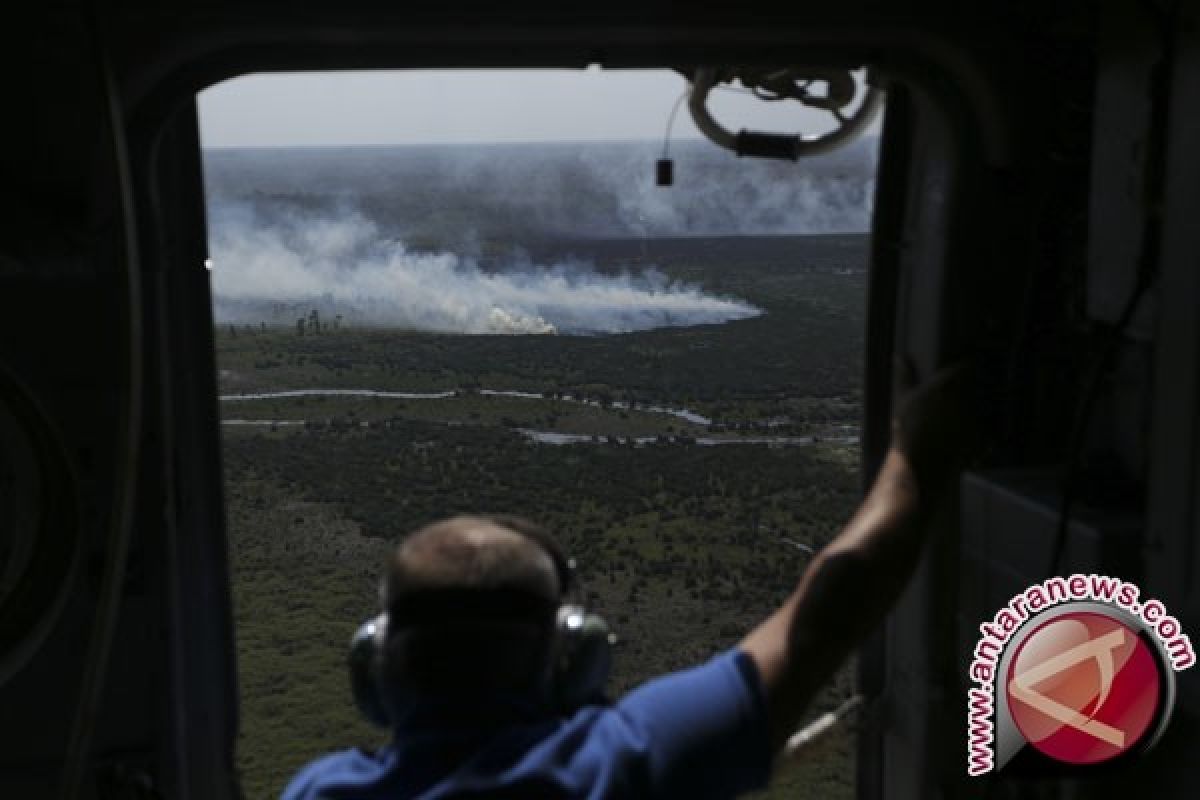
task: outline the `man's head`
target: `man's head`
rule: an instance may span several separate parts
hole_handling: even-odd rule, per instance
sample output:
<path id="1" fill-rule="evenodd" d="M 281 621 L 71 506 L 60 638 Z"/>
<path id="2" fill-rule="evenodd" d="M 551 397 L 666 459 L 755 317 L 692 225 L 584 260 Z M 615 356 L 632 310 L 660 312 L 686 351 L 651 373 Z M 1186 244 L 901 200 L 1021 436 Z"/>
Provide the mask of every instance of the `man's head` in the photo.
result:
<path id="1" fill-rule="evenodd" d="M 384 667 L 387 683 L 415 693 L 526 692 L 543 686 L 548 673 L 556 610 L 566 590 L 567 569 L 550 537 L 531 523 L 516 518 L 460 516 L 432 524 L 411 534 L 396 549 L 389 563 L 383 591 L 389 622 Z"/>

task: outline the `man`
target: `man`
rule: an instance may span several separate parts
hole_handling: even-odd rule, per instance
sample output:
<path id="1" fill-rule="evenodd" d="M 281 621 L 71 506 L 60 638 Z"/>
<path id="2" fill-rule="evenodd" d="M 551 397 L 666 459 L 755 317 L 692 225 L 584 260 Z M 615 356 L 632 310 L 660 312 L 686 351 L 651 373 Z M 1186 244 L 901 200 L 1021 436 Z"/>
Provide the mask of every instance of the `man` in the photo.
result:
<path id="1" fill-rule="evenodd" d="M 773 756 L 793 733 L 809 701 L 857 643 L 880 621 L 907 581 L 919 557 L 929 514 L 953 473 L 967 435 L 960 372 L 945 372 L 900 399 L 893 427 L 893 441 L 870 492 L 842 532 L 813 559 L 789 599 L 734 648 L 697 667 L 650 681 L 611 706 L 594 704 L 563 714 L 554 707 L 548 688 L 553 659 L 554 611 L 565 591 L 561 556 L 540 530 L 516 520 L 461 516 L 418 531 L 397 548 L 384 591 L 389 620 L 383 657 L 393 743 L 377 753 L 345 750 L 304 767 L 284 792 L 285 800 L 328 798 L 645 798 L 727 798 L 767 785 Z"/>

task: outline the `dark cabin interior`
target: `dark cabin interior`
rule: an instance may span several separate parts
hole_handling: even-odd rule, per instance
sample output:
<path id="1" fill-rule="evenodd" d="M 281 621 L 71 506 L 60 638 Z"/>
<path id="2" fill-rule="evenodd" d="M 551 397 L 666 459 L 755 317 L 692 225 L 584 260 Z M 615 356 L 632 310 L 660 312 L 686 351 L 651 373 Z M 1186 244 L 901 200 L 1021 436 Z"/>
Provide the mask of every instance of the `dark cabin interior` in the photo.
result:
<path id="1" fill-rule="evenodd" d="M 752 8 L 614 0 L 598 4 L 180 2 L 168 5 L 100 0 L 9 7 L 0 52 L 0 142 L 0 544 L 26 553 L 24 571 L 0 600 L 0 796 L 238 798 L 233 752 L 238 712 L 223 510 L 213 335 L 195 92 L 236 75 L 265 71 L 451 67 L 670 67 L 689 74 L 699 65 L 804 63 L 868 68 L 888 96 L 873 219 L 862 450 L 865 481 L 886 449 L 895 352 L 928 369 L 971 355 L 988 375 L 976 410 L 989 432 L 989 448 L 962 481 L 957 503 L 939 513 L 936 538 L 900 605 L 859 655 L 859 687 L 869 702 L 858 726 L 857 795 L 870 798 L 1193 796 L 1200 742 L 1200 680 L 1181 672 L 1173 720 L 1159 745 L 1138 762 L 1081 779 L 969 779 L 965 773 L 966 667 L 979 627 L 1013 592 L 1050 574 L 1117 573 L 1163 601 L 1189 631 L 1200 626 L 1200 226 L 1195 225 L 1200 168 L 1200 9 L 1181 2 L 848 2 Z"/>

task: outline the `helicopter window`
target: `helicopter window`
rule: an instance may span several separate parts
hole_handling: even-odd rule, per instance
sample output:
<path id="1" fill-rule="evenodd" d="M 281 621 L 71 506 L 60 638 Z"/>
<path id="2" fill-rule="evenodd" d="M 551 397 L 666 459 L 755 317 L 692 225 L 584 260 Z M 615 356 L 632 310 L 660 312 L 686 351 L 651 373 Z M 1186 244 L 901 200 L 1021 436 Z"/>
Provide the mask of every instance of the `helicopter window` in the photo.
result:
<path id="1" fill-rule="evenodd" d="M 345 670 L 346 645 L 357 624 L 375 612 L 382 559 L 398 535 L 445 515 L 473 511 L 520 513 L 554 528 L 578 563 L 585 602 L 606 617 L 619 635 L 613 692 L 728 647 L 788 594 L 812 551 L 834 534 L 856 503 L 868 229 L 876 159 L 875 126 L 840 149 L 794 162 L 740 158 L 702 137 L 684 96 L 688 81 L 672 70 L 450 71 L 245 76 L 199 95 L 241 696 L 239 762 L 247 798 L 274 797 L 297 767 L 323 751 L 384 742 L 354 711 Z M 729 84 L 710 74 L 711 125 L 828 132 L 832 117 L 796 103 L 766 102 L 777 74 Z M 777 781 L 767 797 L 852 797 L 853 738 L 839 730 L 829 747 Z M 819 699 L 813 713 L 834 707 L 851 692 L 848 668 Z"/>

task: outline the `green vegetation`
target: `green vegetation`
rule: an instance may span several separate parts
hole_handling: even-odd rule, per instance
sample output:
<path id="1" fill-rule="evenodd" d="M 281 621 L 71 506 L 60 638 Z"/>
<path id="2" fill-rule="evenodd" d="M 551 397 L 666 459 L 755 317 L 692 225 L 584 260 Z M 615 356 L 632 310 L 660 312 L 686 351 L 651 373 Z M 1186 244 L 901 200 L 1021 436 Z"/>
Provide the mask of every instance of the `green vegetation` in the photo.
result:
<path id="1" fill-rule="evenodd" d="M 790 542 L 819 546 L 833 536 L 855 506 L 858 491 L 857 448 L 826 437 L 857 423 L 863 318 L 863 236 L 733 240 L 659 240 L 649 243 L 597 242 L 572 245 L 613 270 L 652 260 L 672 276 L 753 301 L 767 312 L 761 317 L 732 323 L 601 337 L 534 336 L 474 337 L 346 328 L 301 336 L 293 329 L 221 328 L 217 338 L 222 393 L 325 387 L 426 391 L 466 390 L 456 397 L 422 400 L 335 396 L 221 402 L 226 419 L 305 420 L 305 425 L 270 427 L 225 426 L 225 468 L 243 703 L 239 761 L 248 798 L 274 797 L 296 768 L 322 752 L 354 745 L 377 746 L 385 736 L 359 720 L 352 706 L 344 664 L 346 642 L 357 624 L 375 611 L 381 565 L 391 541 L 422 524 L 459 511 L 517 512 L 551 526 L 578 561 L 587 603 L 609 619 L 621 636 L 613 687 L 617 694 L 653 675 L 695 663 L 734 643 L 789 593 L 808 558 Z M 852 737 L 840 730 L 803 763 L 781 774 L 768 797 L 851 797 L 853 784 Z M 690 436 L 736 437 L 817 433 L 822 440 L 810 446 L 698 445 Z M 597 442 L 554 446 L 529 441 L 517 428 L 592 434 Z M 613 404 L 683 406 L 715 419 L 712 429 L 672 415 Z M 834 706 L 851 692 L 846 670 L 814 703 L 813 715 Z M 542 399 L 482 396 L 478 387 L 532 391 Z M 593 398 L 595 406 L 556 400 L 556 392 Z M 622 439 L 631 436 L 662 437 L 640 447 Z"/>

